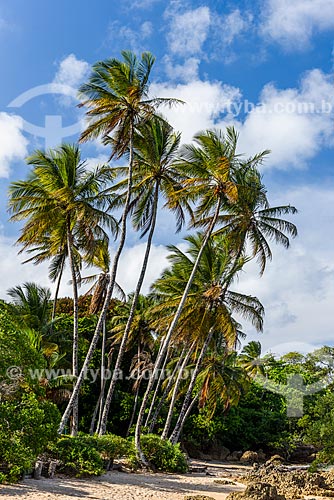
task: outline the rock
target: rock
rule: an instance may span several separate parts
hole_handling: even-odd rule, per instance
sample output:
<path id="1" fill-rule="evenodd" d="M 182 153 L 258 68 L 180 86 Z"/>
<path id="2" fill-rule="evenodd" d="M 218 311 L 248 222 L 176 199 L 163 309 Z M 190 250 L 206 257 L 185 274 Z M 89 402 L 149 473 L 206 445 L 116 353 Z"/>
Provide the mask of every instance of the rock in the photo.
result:
<path id="1" fill-rule="evenodd" d="M 258 457 L 258 461 L 261 462 L 265 462 L 266 460 L 266 455 L 261 448 L 257 452 Z"/>
<path id="2" fill-rule="evenodd" d="M 236 483 L 234 481 L 225 479 L 215 479 L 213 482 L 217 484 L 228 485 L 236 485 Z"/>
<path id="3" fill-rule="evenodd" d="M 240 458 L 240 462 L 246 464 L 252 464 L 259 461 L 257 452 L 251 451 L 245 451 Z"/>
<path id="4" fill-rule="evenodd" d="M 209 496 L 203 495 L 188 495 L 184 497 L 184 500 L 215 500 L 214 498 Z"/>
<path id="5" fill-rule="evenodd" d="M 234 451 L 226 457 L 226 460 L 231 461 L 239 461 L 244 452 L 241 451 Z"/>
<path id="6" fill-rule="evenodd" d="M 278 495 L 276 487 L 268 483 L 263 483 L 253 483 L 249 484 L 244 492 L 233 492 L 227 496 L 227 500 L 286 500 L 284 495 Z"/>
<path id="7" fill-rule="evenodd" d="M 275 454 L 268 459 L 266 463 L 269 464 L 273 464 L 278 465 L 283 464 L 285 463 L 285 459 L 279 455 L 277 454 Z"/>
<path id="8" fill-rule="evenodd" d="M 256 470 L 252 470 L 244 477 L 244 481 L 250 485 L 261 483 L 273 486 L 277 489 L 278 494 L 283 496 L 288 499 L 302 498 L 306 495 L 311 496 L 334 497 L 334 471 L 328 471 L 311 473 L 301 468 L 291 468 L 290 466 L 276 465 L 272 462 L 268 461 Z M 235 497 L 236 499 L 243 498 L 247 497 Z"/>
<path id="9" fill-rule="evenodd" d="M 290 461 L 292 462 L 299 463 L 308 463 L 312 461 L 313 461 L 313 457 L 316 452 L 316 448 L 314 446 L 310 445 L 299 445 L 293 452 L 290 457 Z"/>
<path id="10" fill-rule="evenodd" d="M 226 457 L 230 454 L 230 450 L 218 443 L 215 443 L 209 447 L 205 447 L 204 449 L 199 449 L 191 443 L 185 443 L 185 448 L 187 451 L 188 455 L 192 458 L 209 461 L 213 460 L 222 461 L 226 460 Z"/>

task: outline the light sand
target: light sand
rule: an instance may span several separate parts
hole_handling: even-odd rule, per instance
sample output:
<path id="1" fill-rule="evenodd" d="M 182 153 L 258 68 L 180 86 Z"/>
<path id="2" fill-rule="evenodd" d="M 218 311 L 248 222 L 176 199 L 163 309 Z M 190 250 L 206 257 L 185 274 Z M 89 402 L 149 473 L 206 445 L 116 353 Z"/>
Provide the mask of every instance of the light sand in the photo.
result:
<path id="1" fill-rule="evenodd" d="M 98 478 L 78 479 L 58 477 L 51 479 L 42 478 L 42 480 L 26 479 L 18 485 L 0 486 L 0 500 L 9 500 L 13 498 L 18 498 L 30 500 L 72 500 L 80 498 L 99 500 L 135 500 L 139 499 L 162 500 L 183 500 L 185 495 L 193 494 L 210 496 L 217 500 L 224 500 L 230 491 L 238 491 L 244 488 L 243 484 L 231 485 L 215 484 L 214 479 L 230 477 L 233 470 L 222 465 L 210 463 L 208 470 L 210 476 L 203 473 L 192 473 L 182 475 L 162 474 L 134 474 L 112 471 Z"/>

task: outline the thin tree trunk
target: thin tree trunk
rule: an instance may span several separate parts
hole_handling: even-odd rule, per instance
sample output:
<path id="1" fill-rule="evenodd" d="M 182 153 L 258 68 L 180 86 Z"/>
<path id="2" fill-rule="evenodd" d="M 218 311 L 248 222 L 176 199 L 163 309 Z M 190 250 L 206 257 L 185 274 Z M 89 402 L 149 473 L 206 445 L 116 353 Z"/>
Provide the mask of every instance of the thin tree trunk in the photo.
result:
<path id="1" fill-rule="evenodd" d="M 157 181 L 155 187 L 151 226 L 150 229 L 146 246 L 145 254 L 143 263 L 132 302 L 129 315 L 120 346 L 114 370 L 114 374 L 117 375 L 121 369 L 121 365 L 126 347 L 126 345 L 133 321 L 138 300 L 146 272 L 149 257 L 156 223 L 159 191 L 159 181 Z M 99 435 L 105 434 L 111 401 L 117 381 L 117 376 L 113 376 L 111 380 L 106 398 L 100 427 L 99 428 Z"/>
<path id="2" fill-rule="evenodd" d="M 128 437 L 130 433 L 131 428 L 133 424 L 137 407 L 138 403 L 139 395 L 140 384 L 139 382 L 135 395 L 135 399 L 134 403 L 131 417 L 126 434 L 126 437 Z"/>
<path id="3" fill-rule="evenodd" d="M 135 395 L 135 399 L 131 416 L 130 420 L 126 434 L 126 437 L 128 437 L 134 420 L 137 407 L 138 403 L 139 394 L 140 384 L 141 381 L 139 380 L 140 376 L 140 371 L 139 364 L 141 351 L 140 348 L 140 342 L 138 342 L 137 362 L 138 366 L 137 373 L 137 385 Z"/>
<path id="4" fill-rule="evenodd" d="M 99 411 L 99 415 L 97 420 L 96 433 L 99 426 L 101 415 L 101 402 L 104 398 L 105 389 L 107 378 L 105 378 L 105 370 L 101 376 L 101 382 L 103 377 L 103 384 L 101 383 L 101 388 L 98 400 L 95 407 L 92 418 L 90 426 L 90 435 L 94 434 L 94 430 L 96 419 L 98 413 Z M 113 350 L 112 348 L 108 355 L 107 368 L 108 372 L 110 369 L 111 363 Z M 101 367 L 102 365 L 102 359 L 101 361 Z"/>
<path id="5" fill-rule="evenodd" d="M 174 369 L 170 377 L 161 397 L 159 401 L 159 403 L 153 415 L 152 420 L 150 424 L 149 431 L 149 433 L 152 433 L 157 421 L 157 419 L 169 392 L 170 391 L 173 384 L 173 381 L 178 370 L 181 364 L 185 350 L 185 348 L 183 348 L 178 361 L 174 368 Z"/>
<path id="6" fill-rule="evenodd" d="M 102 329 L 102 336 L 101 357 L 101 397 L 99 411 L 98 424 L 97 428 L 99 428 L 101 422 L 103 410 L 104 400 L 105 377 L 105 355 L 106 333 L 106 321 L 105 319 Z"/>
<path id="7" fill-rule="evenodd" d="M 183 427 L 194 405 L 199 397 L 199 393 L 200 395 L 199 391 L 192 400 L 188 407 L 187 411 L 186 412 L 182 421 L 182 423 L 180 429 L 182 430 Z M 177 437 L 177 442 L 179 438 L 179 434 Z"/>
<path id="8" fill-rule="evenodd" d="M 133 159 L 133 124 L 130 125 L 129 150 L 129 167 L 127 192 L 121 223 L 121 235 L 118 247 L 114 257 L 113 264 L 110 271 L 110 278 L 104 302 L 96 327 L 92 340 L 72 394 L 61 420 L 57 433 L 61 434 L 64 430 L 71 412 L 74 403 L 78 395 L 97 345 L 101 330 L 102 330 L 104 322 L 106 318 L 114 287 L 119 260 L 125 243 L 126 235 L 126 226 L 131 197 L 132 185 Z"/>
<path id="9" fill-rule="evenodd" d="M 174 444 L 177 442 L 183 426 L 185 421 L 185 416 L 187 412 L 189 406 L 191 402 L 192 395 L 195 385 L 197 377 L 199 372 L 206 352 L 213 335 L 213 327 L 211 327 L 205 340 L 195 366 L 188 388 L 177 422 L 173 431 L 170 437 L 170 441 Z"/>
<path id="10" fill-rule="evenodd" d="M 144 417 L 145 411 L 149 396 L 159 369 L 165 356 L 174 331 L 178 323 L 193 281 L 199 265 L 201 258 L 207 243 L 211 235 L 219 215 L 221 203 L 219 198 L 214 215 L 206 233 L 199 251 L 187 284 L 174 317 L 165 338 L 163 346 L 160 355 L 157 359 L 155 365 L 151 378 L 149 380 L 146 391 L 143 398 L 137 421 L 135 436 L 135 444 L 139 461 L 147 468 L 149 465 L 141 449 L 140 442 L 140 437 L 142 424 Z"/>
<path id="11" fill-rule="evenodd" d="M 183 372 L 187 365 L 187 364 L 195 346 L 195 342 L 193 342 L 190 347 L 184 359 L 179 371 L 174 387 L 172 396 L 169 407 L 168 413 L 166 419 L 165 426 L 161 435 L 161 439 L 167 439 L 173 415 L 173 411 L 176 403 L 179 387 L 182 379 Z"/>
<path id="12" fill-rule="evenodd" d="M 77 279 L 74 261 L 73 256 L 73 238 L 71 230 L 69 215 L 67 218 L 67 241 L 69 261 L 71 272 L 73 291 L 73 335 L 72 358 L 72 374 L 74 377 L 78 377 L 78 292 Z M 72 423 L 71 435 L 76 437 L 78 430 L 78 393 L 74 399 L 72 411 L 73 418 Z"/>
<path id="13" fill-rule="evenodd" d="M 57 301 L 58 299 L 59 291 L 62 277 L 64 268 L 64 259 L 62 262 L 60 271 L 59 276 L 57 282 L 54 299 L 53 302 L 53 307 L 51 320 L 52 322 L 54 321 L 56 314 Z M 53 328 L 53 323 L 51 325 L 51 331 Z"/>
<path id="14" fill-rule="evenodd" d="M 156 388 L 153 395 L 149 409 L 144 426 L 147 427 L 149 422 L 158 393 L 159 392 L 160 386 L 164 377 L 164 372 L 168 357 L 168 352 L 164 360 L 157 383 Z M 162 347 L 163 339 L 161 339 L 161 341 L 157 355 L 159 355 L 160 351 Z"/>

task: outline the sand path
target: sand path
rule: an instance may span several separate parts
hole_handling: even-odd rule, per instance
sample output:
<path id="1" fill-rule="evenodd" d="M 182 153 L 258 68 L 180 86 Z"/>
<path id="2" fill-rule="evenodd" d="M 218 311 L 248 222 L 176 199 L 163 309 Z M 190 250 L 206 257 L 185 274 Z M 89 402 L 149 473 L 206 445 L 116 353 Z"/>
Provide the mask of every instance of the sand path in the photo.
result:
<path id="1" fill-rule="evenodd" d="M 181 475 L 165 474 L 131 474 L 113 471 L 97 478 L 85 479 L 78 479 L 58 477 L 51 479 L 42 478 L 42 480 L 26 479 L 19 484 L 8 486 L 0 486 L 0 500 L 10 500 L 14 498 L 25 500 L 73 500 L 83 498 L 98 500 L 183 500 L 184 496 L 188 494 L 208 495 L 217 500 L 224 500 L 231 491 L 240 490 L 244 488 L 242 484 L 232 485 L 215 484 L 214 480 L 218 478 L 232 477 L 234 470 L 218 464 L 210 464 L 208 470 L 211 475 L 207 475 L 203 473 L 194 473 Z"/>

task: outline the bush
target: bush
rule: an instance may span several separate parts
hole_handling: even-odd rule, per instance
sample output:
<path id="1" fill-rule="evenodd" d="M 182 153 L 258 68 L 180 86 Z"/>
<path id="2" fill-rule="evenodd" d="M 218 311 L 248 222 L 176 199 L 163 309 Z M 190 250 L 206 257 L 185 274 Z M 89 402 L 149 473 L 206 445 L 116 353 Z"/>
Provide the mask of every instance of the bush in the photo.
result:
<path id="1" fill-rule="evenodd" d="M 125 455 L 128 455 L 131 449 L 131 445 L 129 441 L 119 436 L 111 434 L 107 434 L 98 438 L 98 450 L 104 460 L 109 460 L 112 464 L 115 459 L 120 458 Z"/>
<path id="2" fill-rule="evenodd" d="M 56 406 L 52 403 L 48 401 L 38 401 L 34 393 L 22 394 L 21 399 L 14 401 L 5 401 L 0 404 L 0 463 L 7 471 L 1 474 L 0 482 L 8 481 L 13 482 L 17 481 L 24 472 L 32 468 L 38 456 L 45 448 L 48 442 L 51 442 L 56 439 L 57 427 L 60 419 L 60 415 Z"/>
<path id="3" fill-rule="evenodd" d="M 162 440 L 159 436 L 152 434 L 142 435 L 141 442 L 142 450 L 150 464 L 160 471 L 185 473 L 188 469 L 186 458 L 180 448 L 179 444 L 173 445 L 167 440 Z M 138 466 L 137 460 L 135 454 L 134 447 L 133 449 L 131 459 L 131 461 L 134 466 Z"/>
<path id="4" fill-rule="evenodd" d="M 56 444 L 50 447 L 50 450 L 53 456 L 61 461 L 60 470 L 68 474 L 77 476 L 78 477 L 103 474 L 103 461 L 99 452 L 98 451 L 98 438 L 96 437 L 79 435 L 75 437 L 61 437 Z"/>

